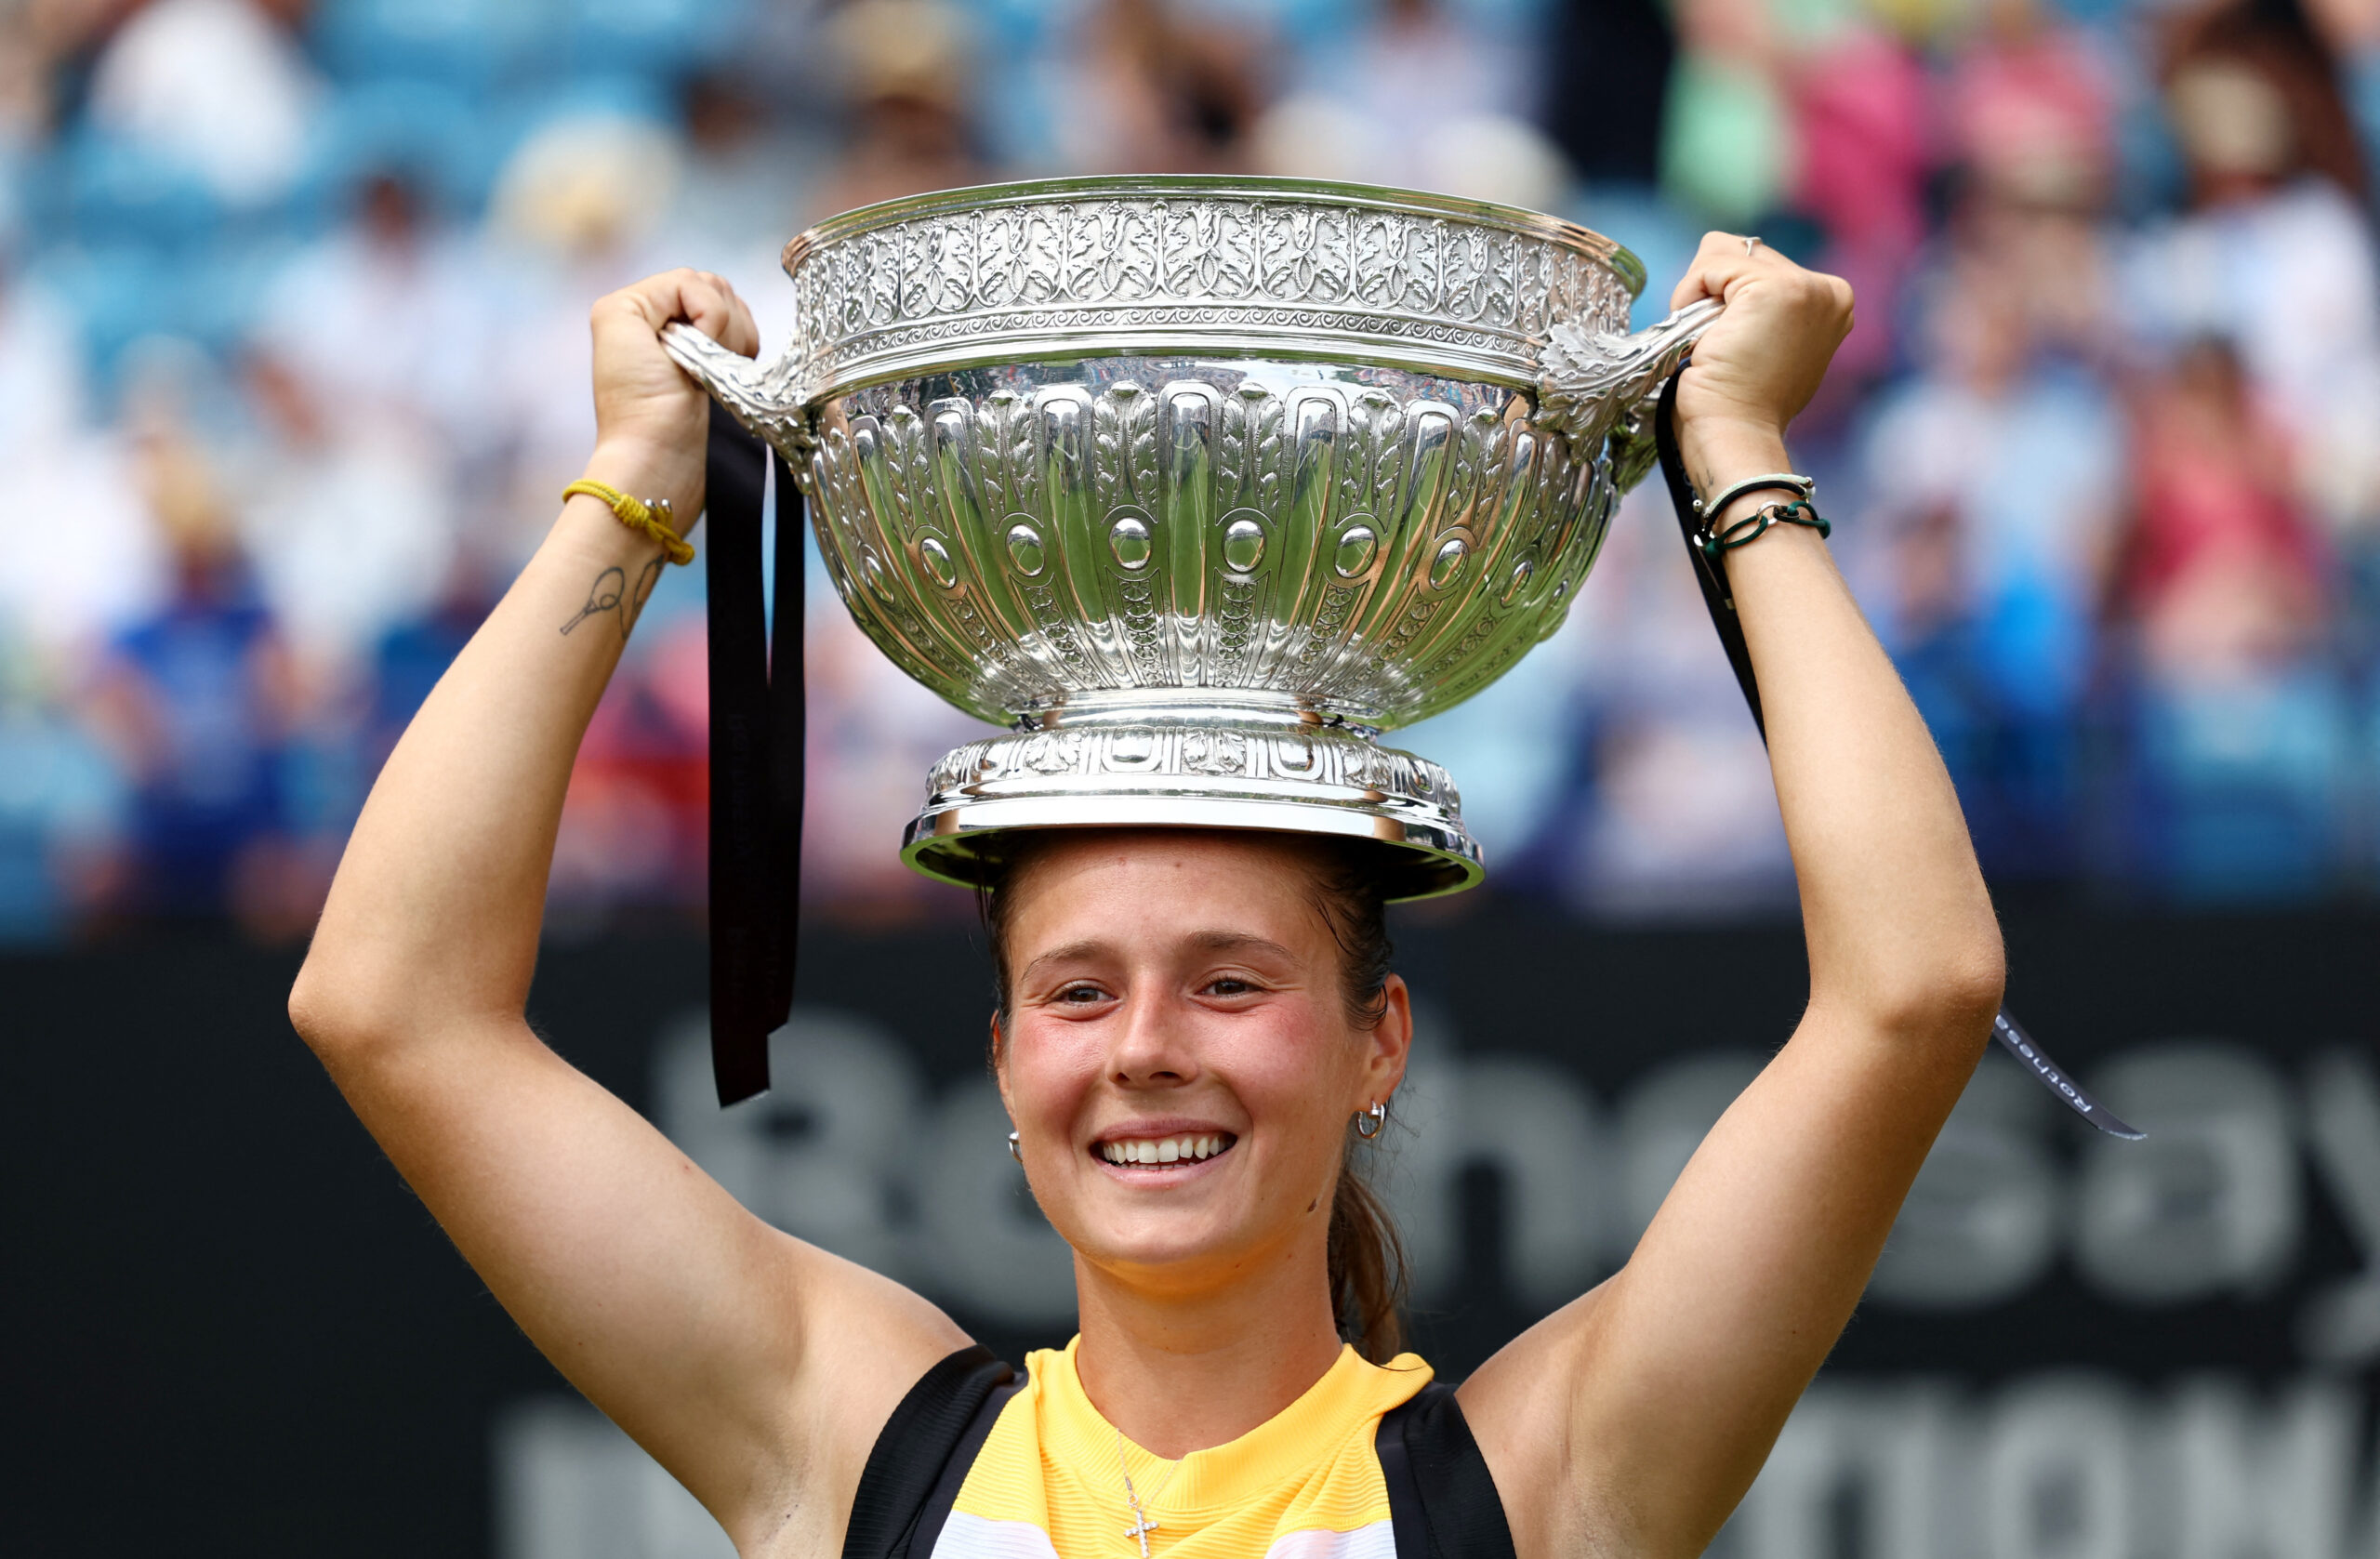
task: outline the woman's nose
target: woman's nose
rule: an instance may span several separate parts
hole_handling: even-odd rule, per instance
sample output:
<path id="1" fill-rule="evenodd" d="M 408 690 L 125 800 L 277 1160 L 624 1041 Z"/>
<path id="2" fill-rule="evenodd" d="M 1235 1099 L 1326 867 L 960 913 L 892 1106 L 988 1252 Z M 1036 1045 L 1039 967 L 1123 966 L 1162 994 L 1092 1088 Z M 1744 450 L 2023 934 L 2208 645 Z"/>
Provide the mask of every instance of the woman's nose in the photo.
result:
<path id="1" fill-rule="evenodd" d="M 1189 1081 L 1197 1073 L 1195 1053 L 1180 1005 L 1162 997 L 1135 993 L 1126 1003 L 1109 1057 L 1109 1073 L 1116 1082 L 1128 1086 L 1170 1086 Z"/>

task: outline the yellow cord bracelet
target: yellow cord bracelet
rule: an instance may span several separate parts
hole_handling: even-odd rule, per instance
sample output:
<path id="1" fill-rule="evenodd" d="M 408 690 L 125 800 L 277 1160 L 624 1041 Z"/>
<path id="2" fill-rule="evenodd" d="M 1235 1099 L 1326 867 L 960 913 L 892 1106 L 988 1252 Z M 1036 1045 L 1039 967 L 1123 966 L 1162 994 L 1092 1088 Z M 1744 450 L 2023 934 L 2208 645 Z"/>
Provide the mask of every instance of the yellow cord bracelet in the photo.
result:
<path id="1" fill-rule="evenodd" d="M 673 527 L 674 510 L 668 498 L 641 500 L 601 482 L 581 479 L 563 489 L 564 501 L 574 495 L 588 495 L 606 504 L 623 524 L 646 535 L 660 545 L 670 562 L 681 565 L 692 562 L 696 551 Z"/>

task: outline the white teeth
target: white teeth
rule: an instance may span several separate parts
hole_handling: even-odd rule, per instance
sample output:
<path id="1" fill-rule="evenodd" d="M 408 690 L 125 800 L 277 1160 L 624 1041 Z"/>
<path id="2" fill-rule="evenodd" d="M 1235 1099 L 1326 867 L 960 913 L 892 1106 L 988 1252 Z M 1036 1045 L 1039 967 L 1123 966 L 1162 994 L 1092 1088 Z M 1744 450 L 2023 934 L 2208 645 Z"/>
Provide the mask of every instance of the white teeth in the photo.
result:
<path id="1" fill-rule="evenodd" d="M 1180 1136 L 1172 1139 L 1152 1140 L 1110 1141 L 1100 1143 L 1098 1152 L 1106 1162 L 1121 1165 L 1138 1164 L 1157 1165 L 1201 1161 L 1223 1151 L 1226 1139 L 1222 1133 Z"/>

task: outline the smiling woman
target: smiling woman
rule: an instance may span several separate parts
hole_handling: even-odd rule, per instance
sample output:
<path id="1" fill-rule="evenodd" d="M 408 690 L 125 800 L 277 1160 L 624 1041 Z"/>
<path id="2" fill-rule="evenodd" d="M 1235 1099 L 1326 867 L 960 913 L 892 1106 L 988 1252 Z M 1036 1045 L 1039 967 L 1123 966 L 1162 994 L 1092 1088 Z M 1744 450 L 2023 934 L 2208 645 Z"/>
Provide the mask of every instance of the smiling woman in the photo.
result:
<path id="1" fill-rule="evenodd" d="M 1403 1079 L 1412 1035 L 1410 997 L 1390 967 L 1382 900 L 1413 885 L 1395 843 L 1225 827 L 984 829 L 972 839 L 999 974 L 992 1058 L 1032 1193 L 1073 1249 L 1080 1334 L 1012 1371 L 917 1294 L 761 1223 L 654 1129 L 548 1049 L 523 1019 L 555 831 L 574 757 L 644 597 L 641 584 L 685 545 L 662 521 L 702 512 L 707 403 L 660 343 L 673 322 L 747 356 L 757 345 L 748 312 L 716 276 L 674 271 L 605 298 L 594 310 L 597 448 L 545 544 L 425 705 L 385 767 L 356 828 L 291 1002 L 292 1016 L 361 1118 L 497 1298 L 552 1362 L 705 1503 L 746 1554 L 906 1559 L 1497 1559 L 1699 1553 L 1741 1497 L 1860 1294 L 1911 1182 L 1987 1041 L 2003 978 L 1999 935 L 1942 763 L 1806 514 L 1778 526 L 1786 424 L 1809 401 L 1849 324 L 1849 290 L 1736 235 L 1711 234 L 1672 302 L 1725 301 L 1676 386 L 1679 446 L 1708 512 L 1763 695 L 1776 789 L 1801 889 L 1811 998 L 1792 1036 L 1709 1134 L 1620 1273 L 1530 1327 L 1458 1388 L 1398 1348 L 1395 1241 L 1358 1170 Z M 579 632 L 595 601 L 622 631 Z"/>
<path id="2" fill-rule="evenodd" d="M 1333 997 L 1345 1029 L 1342 1045 L 1353 1057 L 1388 1041 L 1394 1077 L 1368 1075 L 1329 1193 L 1326 1293 L 1336 1336 L 1345 1336 L 1367 1360 L 1384 1362 L 1400 1350 L 1404 1262 L 1392 1222 L 1361 1172 L 1357 1149 L 1374 1140 L 1402 1073 L 1410 1014 L 1403 981 L 1390 970 L 1393 956 L 1373 848 L 1355 840 L 1214 830 L 1204 835 L 1170 830 L 1040 830 L 1021 836 L 1001 854 L 983 896 L 1000 1006 L 994 1019 L 992 1059 L 1013 1119 L 1019 1115 L 1009 1081 L 1016 1054 L 1003 1040 L 1032 1029 L 1036 1012 L 1081 1023 L 1113 1016 L 1124 950 L 1111 929 L 1175 927 L 1173 955 L 1198 980 L 1196 1011 L 1229 1016 L 1279 1002 L 1298 1002 L 1293 1017 L 1328 1031 Z M 1119 1121 L 1093 1139 L 1094 1151 L 1108 1164 L 1130 1166 L 1126 1183 L 1156 1183 L 1152 1170 L 1187 1160 L 1205 1161 L 1236 1145 L 1242 1130 L 1228 1119 Z M 1047 934 L 1051 916 L 1024 913 L 1028 898 L 1068 908 L 1106 900 L 1122 918 L 1105 922 L 1112 933 L 1042 949 L 1023 938 Z M 1158 907 L 1196 886 L 1232 888 L 1221 905 Z M 1269 906 L 1282 921 L 1287 942 L 1249 930 L 1254 905 Z M 1253 905 L 1234 879 L 1240 873 L 1262 884 Z M 1161 865 L 1140 892 L 1123 875 Z M 1325 1119 L 1313 1140 L 1328 1143 L 1340 1122 Z M 1318 979 L 1319 1003 L 1308 1000 L 1307 984 Z M 1171 1069 L 1159 1070 L 1169 1089 L 1178 1079 Z"/>

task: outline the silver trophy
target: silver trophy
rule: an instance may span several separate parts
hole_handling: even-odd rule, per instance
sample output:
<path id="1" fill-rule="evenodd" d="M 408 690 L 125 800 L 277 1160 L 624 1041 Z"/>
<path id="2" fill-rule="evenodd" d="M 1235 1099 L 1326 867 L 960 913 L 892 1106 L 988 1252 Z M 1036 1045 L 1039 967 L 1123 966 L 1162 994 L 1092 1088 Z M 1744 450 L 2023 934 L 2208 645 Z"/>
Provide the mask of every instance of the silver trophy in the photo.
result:
<path id="1" fill-rule="evenodd" d="M 959 707 L 1005 728 L 935 763 L 902 855 L 930 877 L 976 884 L 1007 830 L 1065 826 L 1222 826 L 1363 837 L 1392 847 L 1391 898 L 1426 897 L 1475 884 L 1484 869 L 1447 771 L 1376 738 L 1468 698 L 1555 630 L 1599 548 L 1619 496 L 1650 469 L 1652 398 L 1717 310 L 1706 302 L 1632 336 L 1625 321 L 1646 275 L 1634 256 L 1600 235 L 1540 214 L 1414 192 L 1275 179 L 1134 177 L 1050 180 L 940 192 L 841 214 L 792 240 L 782 261 L 796 288 L 797 333 L 773 362 L 740 358 L 684 324 L 664 332 L 669 352 L 797 473 L 834 585 L 864 632 L 907 673 Z"/>

